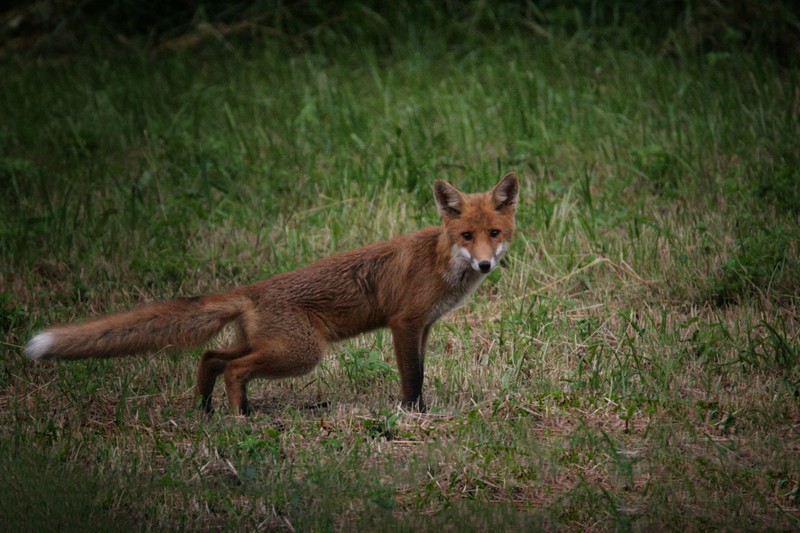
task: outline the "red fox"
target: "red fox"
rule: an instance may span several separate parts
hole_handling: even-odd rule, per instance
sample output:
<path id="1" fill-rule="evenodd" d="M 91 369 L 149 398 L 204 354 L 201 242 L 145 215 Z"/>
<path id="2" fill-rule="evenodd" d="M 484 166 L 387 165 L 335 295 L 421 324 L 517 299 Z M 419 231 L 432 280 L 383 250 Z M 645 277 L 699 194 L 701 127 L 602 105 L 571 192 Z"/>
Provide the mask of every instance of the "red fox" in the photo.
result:
<path id="1" fill-rule="evenodd" d="M 443 225 L 430 227 L 390 240 L 333 255 L 293 271 L 277 274 L 261 282 L 224 293 L 144 305 L 131 311 L 116 313 L 81 323 L 57 326 L 35 335 L 27 344 L 24 355 L 32 359 L 73 359 L 128 355 L 170 347 L 187 348 L 205 343 L 229 323 L 235 323 L 238 341 L 231 347 L 206 351 L 198 364 L 196 390 L 203 408 L 212 411 L 212 393 L 218 376 L 222 374 L 230 407 L 245 415 L 248 411 L 246 387 L 251 379 L 297 376 L 310 372 L 319 362 L 330 343 L 385 326 L 391 329 L 405 407 L 426 411 L 422 395 L 425 346 L 431 326 L 440 317 L 462 303 L 497 265 L 513 239 L 519 184 L 516 174 L 508 173 L 487 193 L 464 194 L 445 181 L 437 180 L 432 187 Z"/>

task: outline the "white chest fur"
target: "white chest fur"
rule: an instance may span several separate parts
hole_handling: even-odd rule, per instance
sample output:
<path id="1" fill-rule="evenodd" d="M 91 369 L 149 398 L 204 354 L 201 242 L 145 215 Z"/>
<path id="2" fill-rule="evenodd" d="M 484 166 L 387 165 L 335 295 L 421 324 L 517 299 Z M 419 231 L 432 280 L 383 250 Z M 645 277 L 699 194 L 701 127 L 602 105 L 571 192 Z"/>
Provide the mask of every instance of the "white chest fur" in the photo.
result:
<path id="1" fill-rule="evenodd" d="M 429 320 L 430 324 L 452 310 L 457 308 L 464 304 L 465 302 L 483 281 L 488 275 L 476 271 L 466 262 L 455 257 L 451 262 L 451 267 L 443 276 L 444 281 L 448 286 L 449 290 L 445 297 L 433 308 Z"/>

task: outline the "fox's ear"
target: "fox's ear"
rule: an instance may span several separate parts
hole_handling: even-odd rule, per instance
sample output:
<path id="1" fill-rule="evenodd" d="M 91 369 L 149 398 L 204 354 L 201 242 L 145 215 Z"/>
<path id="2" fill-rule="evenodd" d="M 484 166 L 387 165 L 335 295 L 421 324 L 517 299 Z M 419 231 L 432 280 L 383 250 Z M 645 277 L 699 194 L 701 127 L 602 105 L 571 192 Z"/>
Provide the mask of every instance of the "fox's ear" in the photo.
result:
<path id="1" fill-rule="evenodd" d="M 463 204 L 463 196 L 458 190 L 448 183 L 442 180 L 436 180 L 433 187 L 437 206 L 442 217 L 455 218 L 461 215 Z"/>
<path id="2" fill-rule="evenodd" d="M 491 195 L 495 205 L 495 209 L 499 211 L 510 209 L 512 210 L 516 208 L 519 190 L 519 180 L 514 172 L 509 172 L 499 181 L 491 191 Z"/>

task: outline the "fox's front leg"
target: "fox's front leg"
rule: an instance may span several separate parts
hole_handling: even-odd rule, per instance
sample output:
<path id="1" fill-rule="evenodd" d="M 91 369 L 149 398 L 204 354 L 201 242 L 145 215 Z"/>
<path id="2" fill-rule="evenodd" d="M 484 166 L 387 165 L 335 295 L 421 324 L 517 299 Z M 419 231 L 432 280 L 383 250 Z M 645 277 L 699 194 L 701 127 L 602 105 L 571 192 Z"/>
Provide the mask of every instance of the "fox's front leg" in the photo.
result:
<path id="1" fill-rule="evenodd" d="M 401 324 L 392 327 L 393 339 L 396 357 L 400 375 L 403 400 L 403 404 L 407 407 L 415 408 L 421 412 L 426 412 L 426 406 L 422 394 L 424 375 L 424 354 L 429 326 L 422 326 L 415 324 Z"/>

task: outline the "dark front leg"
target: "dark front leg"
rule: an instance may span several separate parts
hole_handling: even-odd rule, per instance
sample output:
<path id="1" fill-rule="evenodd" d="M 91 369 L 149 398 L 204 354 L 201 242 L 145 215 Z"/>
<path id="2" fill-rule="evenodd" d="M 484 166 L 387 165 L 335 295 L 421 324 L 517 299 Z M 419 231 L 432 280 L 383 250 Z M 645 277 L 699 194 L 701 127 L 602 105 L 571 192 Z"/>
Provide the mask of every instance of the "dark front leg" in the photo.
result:
<path id="1" fill-rule="evenodd" d="M 428 328 L 409 325 L 392 327 L 393 339 L 396 357 L 400 375 L 404 407 L 416 409 L 420 412 L 425 412 L 426 408 L 422 393 L 424 374 L 424 344 L 423 339 L 427 337 Z"/>

